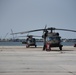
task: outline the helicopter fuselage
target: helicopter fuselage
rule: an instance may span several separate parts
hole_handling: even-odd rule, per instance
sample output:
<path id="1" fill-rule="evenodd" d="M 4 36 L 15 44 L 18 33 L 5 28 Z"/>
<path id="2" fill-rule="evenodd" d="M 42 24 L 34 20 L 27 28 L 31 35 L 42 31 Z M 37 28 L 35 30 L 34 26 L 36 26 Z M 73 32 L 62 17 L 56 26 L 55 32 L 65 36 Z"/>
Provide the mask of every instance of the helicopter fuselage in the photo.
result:
<path id="1" fill-rule="evenodd" d="M 29 37 L 26 39 L 26 42 L 21 42 L 24 44 L 26 44 L 26 48 L 30 47 L 31 46 L 35 46 L 36 48 L 37 44 L 36 46 L 36 42 L 35 38 Z"/>
<path id="2" fill-rule="evenodd" d="M 45 46 L 46 50 L 50 50 L 52 46 L 53 47 L 59 47 L 60 50 L 62 50 L 61 39 L 60 41 L 61 36 L 60 38 L 59 33 L 50 33 L 52 32 L 48 33 L 46 39 L 43 40 L 47 41 L 45 43 L 46 48 Z"/>

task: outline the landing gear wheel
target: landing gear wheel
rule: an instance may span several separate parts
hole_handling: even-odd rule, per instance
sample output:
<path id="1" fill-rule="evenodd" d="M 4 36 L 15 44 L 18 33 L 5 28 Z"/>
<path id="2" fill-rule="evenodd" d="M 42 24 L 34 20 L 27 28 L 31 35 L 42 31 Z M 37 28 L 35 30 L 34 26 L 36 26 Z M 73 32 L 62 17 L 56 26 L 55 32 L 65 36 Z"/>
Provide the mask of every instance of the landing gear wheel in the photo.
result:
<path id="1" fill-rule="evenodd" d="M 36 49 L 37 45 L 35 45 L 35 47 Z"/>
<path id="2" fill-rule="evenodd" d="M 43 46 L 43 51 L 47 50 L 46 49 L 46 45 Z"/>
<path id="3" fill-rule="evenodd" d="M 62 48 L 62 47 L 60 46 L 59 48 L 61 52 Z"/>

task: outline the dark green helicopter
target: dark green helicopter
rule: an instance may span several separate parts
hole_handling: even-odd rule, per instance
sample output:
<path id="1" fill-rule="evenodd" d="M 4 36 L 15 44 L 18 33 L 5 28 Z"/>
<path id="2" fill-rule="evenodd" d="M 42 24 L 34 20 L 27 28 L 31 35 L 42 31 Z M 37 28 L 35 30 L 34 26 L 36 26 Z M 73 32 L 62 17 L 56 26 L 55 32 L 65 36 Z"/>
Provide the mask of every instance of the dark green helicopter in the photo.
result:
<path id="1" fill-rule="evenodd" d="M 61 38 L 58 32 L 52 32 L 55 30 L 60 30 L 65 31 L 76 32 L 76 30 L 65 29 L 55 28 L 54 27 L 46 28 L 46 25 L 44 29 L 39 29 L 27 31 L 15 33 L 12 34 L 23 34 L 32 32 L 43 31 L 43 35 L 42 36 L 44 44 L 43 47 L 43 51 L 46 50 L 46 51 L 50 51 L 51 49 L 51 47 L 59 47 L 60 50 L 62 50 L 63 45 L 61 43 Z M 32 38 L 31 42 L 33 40 Z M 27 44 L 28 46 L 28 43 Z"/>
<path id="2" fill-rule="evenodd" d="M 30 48 L 28 47 L 33 46 L 37 47 L 36 43 L 36 39 L 33 37 L 39 37 L 39 36 L 27 35 L 27 37 L 26 41 L 23 41 L 22 44 L 26 44 L 26 48 Z M 21 36 L 24 37 L 26 36 Z"/>
<path id="3" fill-rule="evenodd" d="M 28 47 L 33 46 L 36 48 L 37 47 L 36 40 L 34 37 L 40 37 L 42 36 L 32 35 L 26 35 L 24 36 L 17 36 L 20 37 L 27 37 L 25 41 L 22 41 L 22 44 L 26 44 L 26 48 L 30 48 Z"/>

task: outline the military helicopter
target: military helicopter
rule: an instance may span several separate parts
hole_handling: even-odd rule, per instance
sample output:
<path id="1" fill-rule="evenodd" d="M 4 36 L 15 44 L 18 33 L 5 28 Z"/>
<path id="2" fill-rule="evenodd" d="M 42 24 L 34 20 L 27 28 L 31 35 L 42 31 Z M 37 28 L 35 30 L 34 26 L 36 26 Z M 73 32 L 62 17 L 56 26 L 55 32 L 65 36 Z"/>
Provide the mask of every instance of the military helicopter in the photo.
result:
<path id="1" fill-rule="evenodd" d="M 32 32 L 43 31 L 43 33 L 42 37 L 44 41 L 43 50 L 44 52 L 44 50 L 49 51 L 51 50 L 51 47 L 59 47 L 60 50 L 62 50 L 63 45 L 61 43 L 61 39 L 59 38 L 61 38 L 58 32 L 52 32 L 55 30 L 60 30 L 65 31 L 76 32 L 76 30 L 65 29 L 55 28 L 54 27 L 46 28 L 46 25 L 44 29 L 39 29 L 27 31 L 15 33 L 12 34 L 23 34 Z"/>
<path id="2" fill-rule="evenodd" d="M 32 37 L 42 37 L 40 36 L 32 35 L 28 35 L 26 36 L 18 36 L 21 37 L 27 37 L 26 41 L 23 41 L 22 44 L 26 44 L 26 48 L 30 48 L 28 47 L 33 46 L 37 47 L 36 43 L 36 39 Z"/>
<path id="3" fill-rule="evenodd" d="M 26 44 L 26 48 L 30 47 L 31 46 L 35 46 L 36 47 L 37 46 L 36 43 L 35 37 L 34 39 L 32 35 L 27 35 L 27 38 L 25 42 L 22 42 L 22 44 Z"/>

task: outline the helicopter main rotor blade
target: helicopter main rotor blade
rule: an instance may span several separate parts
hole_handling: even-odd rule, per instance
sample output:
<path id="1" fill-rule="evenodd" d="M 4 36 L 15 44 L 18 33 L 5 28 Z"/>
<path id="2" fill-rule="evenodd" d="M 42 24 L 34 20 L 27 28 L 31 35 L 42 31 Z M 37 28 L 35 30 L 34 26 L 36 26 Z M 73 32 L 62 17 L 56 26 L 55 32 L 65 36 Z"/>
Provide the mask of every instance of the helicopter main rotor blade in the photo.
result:
<path id="1" fill-rule="evenodd" d="M 39 31 L 43 31 L 45 29 L 37 29 L 35 30 L 25 31 L 23 32 L 13 33 L 10 35 L 17 34 L 23 34 L 33 32 Z"/>
<path id="2" fill-rule="evenodd" d="M 76 30 L 64 29 L 57 28 L 49 27 L 51 28 L 47 28 L 47 30 L 58 30 L 67 31 L 76 32 Z"/>
<path id="3" fill-rule="evenodd" d="M 55 30 L 60 30 L 65 31 L 76 32 L 76 30 L 64 29 L 55 28 Z"/>
<path id="4" fill-rule="evenodd" d="M 35 36 L 35 35 L 32 37 L 43 37 L 41 36 Z M 17 36 L 20 37 L 29 37 L 27 36 Z"/>

